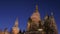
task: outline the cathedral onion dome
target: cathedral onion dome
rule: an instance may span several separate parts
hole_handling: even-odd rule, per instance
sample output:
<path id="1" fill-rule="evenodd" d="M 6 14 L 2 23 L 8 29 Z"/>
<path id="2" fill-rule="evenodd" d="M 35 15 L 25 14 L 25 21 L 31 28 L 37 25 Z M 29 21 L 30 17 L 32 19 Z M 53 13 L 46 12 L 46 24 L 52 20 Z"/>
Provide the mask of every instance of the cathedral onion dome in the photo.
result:
<path id="1" fill-rule="evenodd" d="M 36 22 L 41 21 L 40 15 L 38 11 L 38 5 L 36 5 L 36 7 L 35 11 L 32 15 L 31 17 L 32 21 L 38 21 Z"/>
<path id="2" fill-rule="evenodd" d="M 18 21 L 18 19 L 16 19 L 14 27 L 12 29 L 13 33 L 15 34 L 19 33 Z"/>

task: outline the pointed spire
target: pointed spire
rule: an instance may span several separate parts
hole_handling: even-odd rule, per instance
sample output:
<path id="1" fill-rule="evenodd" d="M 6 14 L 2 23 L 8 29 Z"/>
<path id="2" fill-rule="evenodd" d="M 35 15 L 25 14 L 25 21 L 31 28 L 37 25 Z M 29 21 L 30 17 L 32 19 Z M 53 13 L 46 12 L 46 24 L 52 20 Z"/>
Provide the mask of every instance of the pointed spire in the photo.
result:
<path id="1" fill-rule="evenodd" d="M 33 13 L 31 17 L 32 21 L 37 21 L 35 22 L 40 21 L 41 21 L 40 14 L 38 11 L 38 5 L 36 3 L 36 8 L 34 13 Z"/>
<path id="2" fill-rule="evenodd" d="M 36 9 L 35 9 L 37 13 L 38 11 L 38 4 L 36 4 Z"/>
<path id="3" fill-rule="evenodd" d="M 19 33 L 18 21 L 18 19 L 17 17 L 14 25 L 12 28 L 12 32 L 15 34 Z"/>
<path id="4" fill-rule="evenodd" d="M 16 18 L 15 25 L 13 26 L 18 27 L 18 18 Z"/>

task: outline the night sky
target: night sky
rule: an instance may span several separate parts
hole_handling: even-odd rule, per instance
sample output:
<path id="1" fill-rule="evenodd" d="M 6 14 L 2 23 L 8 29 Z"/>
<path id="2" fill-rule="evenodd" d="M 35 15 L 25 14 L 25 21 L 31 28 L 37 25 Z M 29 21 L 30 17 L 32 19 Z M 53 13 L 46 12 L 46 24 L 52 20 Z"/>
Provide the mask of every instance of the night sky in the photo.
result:
<path id="1" fill-rule="evenodd" d="M 10 31 L 13 26 L 16 19 L 18 16 L 19 22 L 19 28 L 22 30 L 26 29 L 28 18 L 31 16 L 35 9 L 36 4 L 38 4 L 39 11 L 41 16 L 41 19 L 43 19 L 47 12 L 50 16 L 50 14 L 53 10 L 55 20 L 58 28 L 58 32 L 60 32 L 60 0 L 0 0 L 0 29 L 5 30 L 3 29 L 7 27 L 9 31 Z"/>

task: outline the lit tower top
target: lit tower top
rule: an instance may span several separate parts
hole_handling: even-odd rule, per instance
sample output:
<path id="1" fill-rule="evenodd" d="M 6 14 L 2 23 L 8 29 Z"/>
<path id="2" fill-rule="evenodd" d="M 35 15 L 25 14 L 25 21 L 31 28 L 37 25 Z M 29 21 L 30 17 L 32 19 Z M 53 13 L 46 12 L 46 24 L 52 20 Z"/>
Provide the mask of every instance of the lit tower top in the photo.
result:
<path id="1" fill-rule="evenodd" d="M 31 17 L 32 21 L 39 22 L 37 21 L 41 21 L 40 15 L 38 9 L 38 5 L 36 5 L 35 13 L 34 11 Z"/>
<path id="2" fill-rule="evenodd" d="M 17 18 L 14 25 L 12 29 L 12 31 L 14 34 L 18 34 L 19 32 L 18 22 L 18 18 Z"/>

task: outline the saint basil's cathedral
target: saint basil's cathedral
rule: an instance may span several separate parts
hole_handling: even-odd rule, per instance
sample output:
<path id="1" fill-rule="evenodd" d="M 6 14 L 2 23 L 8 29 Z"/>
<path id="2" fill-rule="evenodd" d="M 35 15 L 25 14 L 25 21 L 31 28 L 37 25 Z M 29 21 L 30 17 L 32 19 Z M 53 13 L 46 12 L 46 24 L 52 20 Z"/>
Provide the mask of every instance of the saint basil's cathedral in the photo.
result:
<path id="1" fill-rule="evenodd" d="M 47 13 L 42 21 L 40 14 L 38 10 L 38 5 L 36 5 L 36 8 L 33 13 L 28 19 L 28 21 L 26 31 L 21 32 L 21 31 L 18 26 L 19 25 L 18 20 L 18 18 L 17 18 L 13 27 L 12 28 L 11 33 L 10 31 L 9 33 L 7 28 L 4 29 L 4 31 L 0 31 L 0 34 L 58 34 L 57 25 L 56 25 L 54 17 L 53 12 L 51 12 L 51 16 L 50 17 Z"/>

